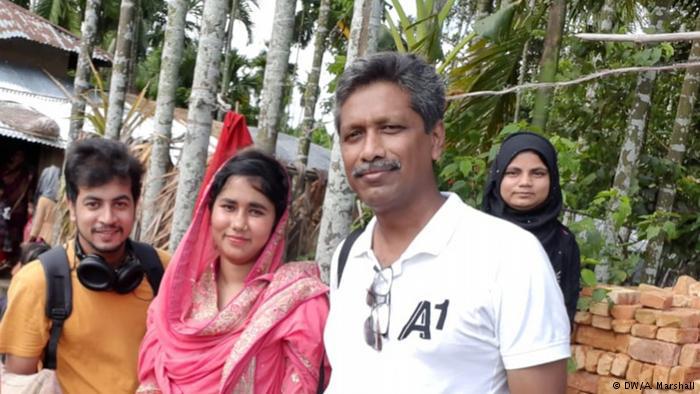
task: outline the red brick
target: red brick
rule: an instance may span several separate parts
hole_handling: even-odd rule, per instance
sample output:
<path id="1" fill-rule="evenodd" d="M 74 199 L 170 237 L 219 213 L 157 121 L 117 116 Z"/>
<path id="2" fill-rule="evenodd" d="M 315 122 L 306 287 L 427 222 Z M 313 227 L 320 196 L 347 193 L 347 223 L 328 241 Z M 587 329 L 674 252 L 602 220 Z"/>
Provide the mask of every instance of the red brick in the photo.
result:
<path id="1" fill-rule="evenodd" d="M 586 352 L 586 355 L 584 367 L 586 371 L 594 373 L 597 371 L 597 366 L 600 358 L 604 352 L 600 350 L 595 349 L 591 349 Z"/>
<path id="2" fill-rule="evenodd" d="M 576 366 L 576 370 L 581 370 L 585 368 L 585 363 L 586 353 L 588 346 L 573 345 L 571 350 L 573 359 Z"/>
<path id="3" fill-rule="evenodd" d="M 580 371 L 576 371 L 578 372 L 571 373 L 567 375 L 567 386 L 586 392 L 590 393 L 594 393 L 597 391 L 598 383 L 600 376 L 593 374 Z"/>
<path id="4" fill-rule="evenodd" d="M 642 382 L 651 383 L 653 379 L 654 365 L 646 363 L 642 365 L 641 372 L 639 376 L 639 381 Z"/>
<path id="5" fill-rule="evenodd" d="M 652 309 L 640 308 L 635 311 L 635 319 L 642 324 L 655 324 L 657 311 Z"/>
<path id="6" fill-rule="evenodd" d="M 697 328 L 700 322 L 700 314 L 698 311 L 689 309 L 678 309 L 658 312 L 656 316 L 656 325 L 662 327 L 692 328 Z"/>
<path id="7" fill-rule="evenodd" d="M 676 283 L 673 288 L 673 293 L 680 295 L 689 295 L 689 285 L 693 283 L 697 283 L 697 280 L 691 277 L 686 275 L 682 275 L 677 279 Z"/>
<path id="8" fill-rule="evenodd" d="M 583 297 L 589 297 L 593 295 L 594 288 L 592 287 L 583 287 L 580 292 L 580 296 Z"/>
<path id="9" fill-rule="evenodd" d="M 693 343 L 697 342 L 700 334 L 700 329 L 696 328 L 686 328 L 664 327 L 660 327 L 657 333 L 657 339 L 664 341 L 681 344 Z"/>
<path id="10" fill-rule="evenodd" d="M 618 288 L 610 291 L 607 295 L 613 304 L 620 305 L 630 305 L 639 303 L 640 292 L 639 291 L 623 288 Z"/>
<path id="11" fill-rule="evenodd" d="M 679 365 L 689 367 L 700 368 L 700 344 L 687 344 L 682 347 L 679 360 Z"/>
<path id="12" fill-rule="evenodd" d="M 659 327 L 654 325 L 644 324 L 636 324 L 631 327 L 631 334 L 636 337 L 654 339 L 656 338 L 657 331 Z"/>
<path id="13" fill-rule="evenodd" d="M 597 374 L 602 376 L 606 376 L 610 375 L 610 371 L 612 367 L 613 362 L 615 358 L 615 353 L 606 352 L 601 355 L 598 361 L 596 372 Z"/>
<path id="14" fill-rule="evenodd" d="M 686 295 L 676 294 L 673 295 L 672 306 L 675 307 L 690 307 L 691 305 L 691 297 Z"/>
<path id="15" fill-rule="evenodd" d="M 657 365 L 655 367 L 654 365 L 653 380 L 653 384 L 659 383 L 663 384 L 669 382 L 670 367 L 666 367 Z"/>
<path id="16" fill-rule="evenodd" d="M 693 296 L 700 296 L 700 283 L 696 282 L 697 283 L 692 283 L 688 285 L 688 295 Z"/>
<path id="17" fill-rule="evenodd" d="M 666 291 L 662 288 L 653 285 L 645 284 L 643 283 L 638 286 L 638 290 L 641 292 L 647 292 L 651 291 L 656 292 L 662 292 Z"/>
<path id="18" fill-rule="evenodd" d="M 615 354 L 615 358 L 614 358 L 610 372 L 613 375 L 622 378 L 624 378 L 630 361 L 630 357 L 625 354 L 617 353 L 619 354 Z"/>
<path id="19" fill-rule="evenodd" d="M 589 310 L 591 314 L 602 316 L 610 316 L 609 312 L 610 306 L 608 302 L 606 301 L 602 301 L 604 302 L 594 302 L 590 304 Z"/>
<path id="20" fill-rule="evenodd" d="M 596 393 L 601 394 L 640 394 L 638 389 L 635 390 L 626 388 L 625 384 L 625 380 L 615 378 L 611 377 L 601 377 L 598 383 L 597 389 Z M 619 386 L 614 386 L 615 383 L 619 384 Z"/>
<path id="21" fill-rule="evenodd" d="M 637 360 L 657 365 L 670 367 L 678 364 L 681 347 L 676 344 L 655 340 L 630 337 L 629 342 L 628 354 L 633 358 Z"/>
<path id="22" fill-rule="evenodd" d="M 700 379 L 700 368 L 696 368 L 681 366 L 676 366 L 671 369 L 668 383 L 677 383 L 675 382 L 688 383 Z"/>
<path id="23" fill-rule="evenodd" d="M 621 333 L 625 334 L 630 333 L 632 325 L 638 324 L 636 320 L 620 320 L 616 319 L 611 321 L 612 329 L 612 330 L 617 333 Z"/>
<path id="24" fill-rule="evenodd" d="M 576 333 L 576 342 L 580 344 L 592 346 L 592 347 L 609 351 L 616 351 L 619 345 L 615 333 L 611 331 L 603 330 L 594 327 L 586 326 L 579 326 Z"/>
<path id="25" fill-rule="evenodd" d="M 611 316 L 615 319 L 626 320 L 635 319 L 635 313 L 637 309 L 641 308 L 641 304 L 634 304 L 632 305 L 613 305 L 610 311 Z"/>
<path id="26" fill-rule="evenodd" d="M 621 353 L 628 353 L 629 344 L 631 336 L 632 335 L 626 334 L 618 334 L 616 335 L 615 344 L 615 351 Z"/>
<path id="27" fill-rule="evenodd" d="M 592 319 L 592 315 L 590 312 L 578 311 L 577 311 L 574 317 L 574 321 L 576 324 L 589 325 L 591 324 Z"/>
<path id="28" fill-rule="evenodd" d="M 592 319 L 591 324 L 594 327 L 607 330 L 612 330 L 612 318 L 608 316 L 606 316 L 592 315 Z"/>
<path id="29" fill-rule="evenodd" d="M 664 310 L 671 308 L 673 299 L 672 294 L 665 292 L 645 291 L 640 293 L 640 302 L 643 306 L 655 309 Z"/>
<path id="30" fill-rule="evenodd" d="M 640 381 L 640 375 L 644 364 L 642 362 L 632 359 L 630 359 L 628 363 L 626 374 L 626 380 L 631 381 Z"/>

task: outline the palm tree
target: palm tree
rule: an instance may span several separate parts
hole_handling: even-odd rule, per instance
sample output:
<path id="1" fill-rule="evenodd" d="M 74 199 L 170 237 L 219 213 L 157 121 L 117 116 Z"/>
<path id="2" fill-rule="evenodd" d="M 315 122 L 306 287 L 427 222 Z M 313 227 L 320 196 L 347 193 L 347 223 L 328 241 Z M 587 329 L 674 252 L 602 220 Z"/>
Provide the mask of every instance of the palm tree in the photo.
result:
<path id="1" fill-rule="evenodd" d="M 220 75 L 221 52 L 223 48 L 227 13 L 228 13 L 229 0 L 207 0 L 204 4 L 203 16 L 193 84 L 188 113 L 188 125 L 180 163 L 180 169 L 169 248 L 171 252 L 175 250 L 190 223 L 195 202 L 193 196 L 197 196 L 205 169 L 213 115 L 216 108 L 216 96 Z"/>
<path id="2" fill-rule="evenodd" d="M 667 160 L 677 166 L 682 166 L 691 130 L 693 110 L 700 88 L 700 67 L 687 69 L 678 101 L 675 120 L 673 124 L 673 130 L 668 143 Z M 649 240 L 646 250 L 646 257 L 642 273 L 641 282 L 652 284 L 656 282 L 658 270 L 661 264 L 662 254 L 664 247 L 665 234 L 661 232 Z M 656 213 L 660 216 L 667 215 L 673 211 L 674 202 L 677 190 L 677 185 L 675 177 L 663 181 L 658 193 L 656 207 Z M 694 41 L 687 62 L 695 62 L 700 61 L 700 41 Z M 700 15 L 696 23 L 695 30 L 700 32 Z"/>
<path id="3" fill-rule="evenodd" d="M 124 104 L 129 77 L 128 72 L 132 46 L 132 42 L 135 30 L 134 11 L 135 5 L 133 0 L 121 0 L 121 9 L 117 34 L 116 50 L 115 50 L 110 83 L 109 102 L 105 128 L 105 137 L 119 140 L 123 117 Z"/>
<path id="4" fill-rule="evenodd" d="M 631 193 L 633 182 L 636 176 L 637 168 L 642 147 L 644 143 L 648 116 L 650 112 L 652 95 L 656 77 L 656 71 L 648 71 L 638 74 L 632 107 L 630 111 L 624 139 L 622 143 L 613 181 L 613 188 L 616 192 L 616 197 L 612 199 L 606 220 L 606 235 L 608 245 L 616 245 L 620 235 L 625 241 L 629 234 L 625 232 L 619 235 L 614 213 L 620 208 L 620 201 L 629 197 Z M 658 33 L 663 32 L 668 16 L 668 8 L 671 0 L 659 0 L 651 14 L 652 30 Z M 598 279 L 605 282 L 609 277 L 609 263 L 606 259 L 596 266 L 596 275 Z"/>
<path id="5" fill-rule="evenodd" d="M 148 232 L 154 224 L 157 217 L 157 212 L 156 208 L 160 194 L 165 184 L 165 176 L 171 164 L 169 151 L 171 139 L 171 133 L 179 75 L 179 69 L 184 49 L 185 27 L 185 19 L 187 11 L 187 0 L 172 0 L 168 5 L 168 15 L 162 54 L 157 97 L 156 101 L 155 128 L 151 140 L 153 146 L 145 186 L 141 226 L 142 232 Z"/>
<path id="6" fill-rule="evenodd" d="M 554 0 L 551 4 L 549 12 L 549 16 L 543 52 L 540 63 L 540 69 L 539 82 L 554 82 L 556 77 L 559 50 L 563 32 L 566 13 L 566 0 Z M 533 115 L 533 125 L 544 131 L 546 128 L 547 119 L 549 108 L 552 98 L 552 88 L 542 88 L 537 91 Z"/>
<path id="7" fill-rule="evenodd" d="M 246 29 L 249 43 L 251 43 L 253 22 L 251 18 L 251 11 L 249 2 L 241 0 L 231 0 L 231 9 L 229 13 L 229 20 L 227 26 L 227 36 L 225 46 L 225 59 L 222 68 L 222 75 L 221 92 L 222 98 L 226 101 L 230 100 L 227 94 L 231 80 L 231 76 L 230 71 L 232 67 L 232 63 L 235 50 L 231 46 L 233 37 L 234 23 L 236 20 L 241 21 Z M 250 0 L 250 3 L 258 8 L 257 0 Z M 223 113 L 219 112 L 219 118 L 223 118 Z"/>
<path id="8" fill-rule="evenodd" d="M 337 131 L 333 136 L 333 141 L 326 190 L 323 203 L 323 208 L 315 259 L 319 263 L 322 278 L 327 282 L 330 276 L 330 264 L 333 252 L 338 244 L 349 234 L 352 221 L 352 213 L 355 196 L 347 181 L 344 171 Z M 373 18 L 382 18 L 377 13 L 378 7 L 375 3 L 380 0 L 355 0 L 350 33 L 350 39 L 347 46 L 346 66 L 351 64 L 358 57 L 374 52 L 377 48 L 369 46 L 369 37 L 378 33 L 369 31 L 370 26 L 378 28 L 378 24 L 369 22 Z"/>
<path id="9" fill-rule="evenodd" d="M 302 137 L 300 138 L 297 155 L 297 161 L 298 173 L 294 183 L 295 195 L 300 194 L 304 188 L 305 170 L 307 163 L 311 137 L 314 126 L 314 116 L 319 90 L 319 82 L 323 57 L 326 46 L 326 40 L 329 30 L 328 25 L 330 14 L 330 0 L 321 0 L 319 7 L 319 16 L 317 22 L 317 29 L 314 38 L 314 51 L 312 65 L 307 81 L 303 99 L 304 105 L 304 116 L 301 127 Z"/>
<path id="10" fill-rule="evenodd" d="M 83 121 L 85 114 L 85 94 L 89 88 L 89 84 L 91 72 L 91 58 L 96 38 L 100 0 L 86 0 L 85 7 L 85 14 L 81 29 L 81 35 L 80 52 L 78 58 L 75 75 L 73 97 L 71 111 L 71 118 L 69 130 L 69 143 L 77 140 L 83 126 Z"/>
<path id="11" fill-rule="evenodd" d="M 294 24 L 294 19 L 296 0 L 277 0 L 275 10 L 270 48 L 267 55 L 267 64 L 265 71 L 261 101 L 261 108 L 258 125 L 258 138 L 257 143 L 260 149 L 270 154 L 275 153 L 277 135 L 280 124 L 284 86 L 287 71 Z"/>

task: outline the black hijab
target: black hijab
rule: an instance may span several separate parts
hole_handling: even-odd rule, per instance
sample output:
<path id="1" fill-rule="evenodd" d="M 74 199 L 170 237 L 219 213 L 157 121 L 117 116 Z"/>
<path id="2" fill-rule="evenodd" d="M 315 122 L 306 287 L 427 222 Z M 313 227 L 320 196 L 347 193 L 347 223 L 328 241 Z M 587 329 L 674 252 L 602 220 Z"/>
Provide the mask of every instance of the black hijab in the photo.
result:
<path id="1" fill-rule="evenodd" d="M 548 140 L 535 133 L 527 132 L 517 132 L 509 136 L 504 140 L 498 153 L 491 166 L 483 200 L 483 211 L 514 223 L 534 234 L 548 252 L 557 246 L 556 234 L 561 226 L 558 219 L 563 203 L 558 170 L 556 150 Z M 525 212 L 512 209 L 506 204 L 501 195 L 500 190 L 501 183 L 506 169 L 512 160 L 519 154 L 526 151 L 531 151 L 537 154 L 547 167 L 550 179 L 550 187 L 547 199 L 539 206 L 530 211 Z"/>
<path id="2" fill-rule="evenodd" d="M 549 257 L 563 293 L 568 314 L 571 322 L 575 313 L 579 290 L 580 254 L 578 246 L 573 235 L 558 219 L 563 203 L 555 148 L 548 140 L 537 134 L 529 132 L 519 132 L 510 135 L 504 141 L 491 167 L 483 199 L 483 211 L 516 224 L 534 234 L 539 240 Z M 550 187 L 548 196 L 542 204 L 527 212 L 517 211 L 509 207 L 502 198 L 500 191 L 501 184 L 505 171 L 512 160 L 519 154 L 530 150 L 537 154 L 547 167 L 550 179 Z"/>

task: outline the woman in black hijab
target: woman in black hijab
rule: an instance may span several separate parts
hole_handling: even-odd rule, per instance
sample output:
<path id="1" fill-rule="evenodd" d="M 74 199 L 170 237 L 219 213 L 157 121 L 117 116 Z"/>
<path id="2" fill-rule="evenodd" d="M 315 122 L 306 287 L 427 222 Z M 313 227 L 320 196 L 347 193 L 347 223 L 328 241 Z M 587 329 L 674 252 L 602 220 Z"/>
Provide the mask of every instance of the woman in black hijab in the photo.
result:
<path id="1" fill-rule="evenodd" d="M 534 133 L 528 132 L 519 132 L 510 135 L 503 142 L 490 170 L 483 200 L 483 211 L 514 223 L 534 234 L 539 240 L 548 255 L 563 293 L 568 314 L 572 322 L 579 294 L 580 252 L 574 236 L 558 219 L 563 203 L 555 148 L 548 140 Z"/>

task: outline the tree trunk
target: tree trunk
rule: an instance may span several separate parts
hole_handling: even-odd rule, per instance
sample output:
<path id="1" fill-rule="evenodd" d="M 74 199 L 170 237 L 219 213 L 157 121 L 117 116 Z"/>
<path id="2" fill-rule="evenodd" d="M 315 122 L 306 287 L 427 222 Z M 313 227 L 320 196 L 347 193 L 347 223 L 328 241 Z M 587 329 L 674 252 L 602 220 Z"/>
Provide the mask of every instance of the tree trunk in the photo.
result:
<path id="1" fill-rule="evenodd" d="M 73 99 L 71 109 L 71 117 L 69 131 L 69 144 L 78 139 L 83 127 L 85 112 L 85 100 L 84 96 L 88 90 L 90 85 L 91 67 L 90 69 L 91 58 L 97 34 L 98 14 L 100 6 L 100 0 L 86 0 L 85 7 L 85 13 L 81 28 L 81 35 L 80 50 L 77 63 L 74 81 Z"/>
<path id="2" fill-rule="evenodd" d="M 628 122 L 613 181 L 613 189 L 617 191 L 617 195 L 610 204 L 608 211 L 609 215 L 606 219 L 604 235 L 608 245 L 614 245 L 618 243 L 618 238 L 621 234 L 617 232 L 612 214 L 618 210 L 620 199 L 630 195 L 633 180 L 635 176 L 639 158 L 644 142 L 648 115 L 650 111 L 651 101 L 656 75 L 654 71 L 639 73 L 637 80 L 634 96 L 634 100 L 628 118 Z M 651 18 L 654 32 L 663 32 L 665 20 L 667 16 L 666 2 L 660 0 L 652 13 Z M 595 268 L 597 279 L 603 282 L 607 282 L 610 276 L 609 269 L 609 263 L 608 259 L 603 259 Z M 622 234 L 622 238 L 626 238 L 627 234 Z"/>
<path id="3" fill-rule="evenodd" d="M 523 45 L 518 76 L 518 85 L 523 85 L 525 82 L 526 75 L 528 67 L 528 55 L 530 44 L 530 38 L 528 38 Z M 520 109 L 522 98 L 522 91 L 516 91 L 516 97 L 514 107 L 514 111 L 513 122 L 516 123 L 520 120 Z M 535 4 L 535 0 L 528 0 L 528 8 L 533 8 Z"/>
<path id="4" fill-rule="evenodd" d="M 277 135 L 282 113 L 282 102 L 284 90 L 284 85 L 287 81 L 287 74 L 294 23 L 296 0 L 277 0 L 273 24 L 274 28 L 272 34 L 269 52 L 268 50 L 260 103 L 260 113 L 258 125 L 258 135 L 257 144 L 260 149 L 269 154 L 275 155 Z"/>
<path id="5" fill-rule="evenodd" d="M 229 70 L 231 66 L 233 52 L 231 46 L 233 35 L 234 24 L 235 23 L 239 0 L 231 0 L 231 8 L 227 28 L 226 42 L 224 47 L 225 55 L 225 59 L 223 64 L 221 73 L 222 75 L 222 80 L 220 93 L 223 100 L 227 102 L 227 93 L 230 82 L 230 77 Z M 217 112 L 217 117 L 219 120 L 223 120 L 224 114 L 224 110 L 220 108 Z"/>
<path id="6" fill-rule="evenodd" d="M 216 97 L 220 75 L 221 54 L 223 49 L 226 20 L 229 0 L 207 0 L 204 4 L 204 8 L 199 40 L 199 44 L 192 88 L 188 112 L 188 125 L 179 166 L 179 175 L 169 249 L 173 253 L 191 222 L 195 202 L 205 170 L 213 116 L 216 109 Z"/>
<path id="7" fill-rule="evenodd" d="M 135 0 L 135 9 L 133 39 L 131 44 L 127 74 L 128 75 L 127 92 L 131 92 L 135 91 L 136 74 L 135 70 L 139 59 L 139 47 L 142 42 L 140 38 L 144 33 L 142 28 L 143 20 L 142 0 Z"/>
<path id="8" fill-rule="evenodd" d="M 187 0 L 173 0 L 168 3 L 168 13 L 162 54 L 155 114 L 155 128 L 151 138 L 152 148 L 144 194 L 141 224 L 141 234 L 148 233 L 158 216 L 157 206 L 159 197 L 165 184 L 165 176 L 171 164 L 169 151 L 171 139 L 171 132 L 175 102 L 175 96 L 184 46 L 185 20 L 187 9 Z"/>
<path id="9" fill-rule="evenodd" d="M 367 40 L 367 48 L 364 53 L 369 53 L 376 52 L 379 42 L 383 16 L 384 5 L 384 1 L 371 1 L 371 7 L 367 30 L 368 37 Z"/>
<path id="10" fill-rule="evenodd" d="M 319 83 L 323 58 L 326 46 L 326 40 L 329 31 L 328 27 L 330 11 L 330 0 L 321 0 L 319 7 L 319 16 L 317 22 L 317 28 L 314 39 L 314 50 L 312 66 L 306 85 L 304 95 L 304 115 L 301 127 L 302 135 L 299 141 L 296 166 L 298 171 L 294 184 L 295 191 L 293 195 L 298 196 L 304 191 L 305 171 L 308 161 L 308 157 L 312 133 L 314 128 L 314 115 L 319 92 Z"/>
<path id="11" fill-rule="evenodd" d="M 687 69 L 678 102 L 677 110 L 666 158 L 670 162 L 677 166 L 682 166 L 688 137 L 691 132 L 690 128 L 692 124 L 693 110 L 697 97 L 700 85 L 700 66 Z M 646 250 L 646 258 L 642 272 L 641 283 L 655 283 L 658 270 L 661 264 L 665 236 L 663 232 L 649 240 Z M 672 212 L 677 188 L 675 179 L 666 179 L 659 190 L 657 198 L 656 213 L 667 213 Z M 696 62 L 700 60 L 700 41 L 694 41 L 687 62 Z M 696 23 L 696 31 L 700 31 L 700 16 Z"/>
<path id="12" fill-rule="evenodd" d="M 538 79 L 539 82 L 554 82 L 556 76 L 560 45 L 563 32 L 566 13 L 566 0 L 553 0 L 550 7 L 547 29 L 542 56 L 540 63 L 540 73 Z M 538 127 L 541 131 L 545 131 L 548 115 L 549 108 L 551 103 L 553 88 L 540 88 L 536 94 L 533 112 L 533 126 Z"/>
<path id="13" fill-rule="evenodd" d="M 112 73 L 110 81 L 110 87 L 108 108 L 105 127 L 105 137 L 118 140 L 119 138 L 122 125 L 124 104 L 128 79 L 128 72 L 130 51 L 134 33 L 134 0 L 121 0 L 121 5 L 116 46 L 112 68 Z"/>
<path id="14" fill-rule="evenodd" d="M 341 156 L 337 130 L 333 135 L 333 143 L 330 160 L 327 185 L 323 205 L 323 209 L 315 258 L 319 265 L 321 270 L 322 279 L 328 283 L 330 271 L 330 264 L 333 252 L 337 246 L 349 233 L 352 220 L 352 213 L 355 196 L 347 181 Z M 372 4 L 381 0 L 357 0 L 354 4 L 350 35 L 347 49 L 346 68 L 357 58 L 376 51 L 376 47 L 368 47 L 368 38 L 375 33 L 369 33 L 371 12 L 378 9 Z"/>

